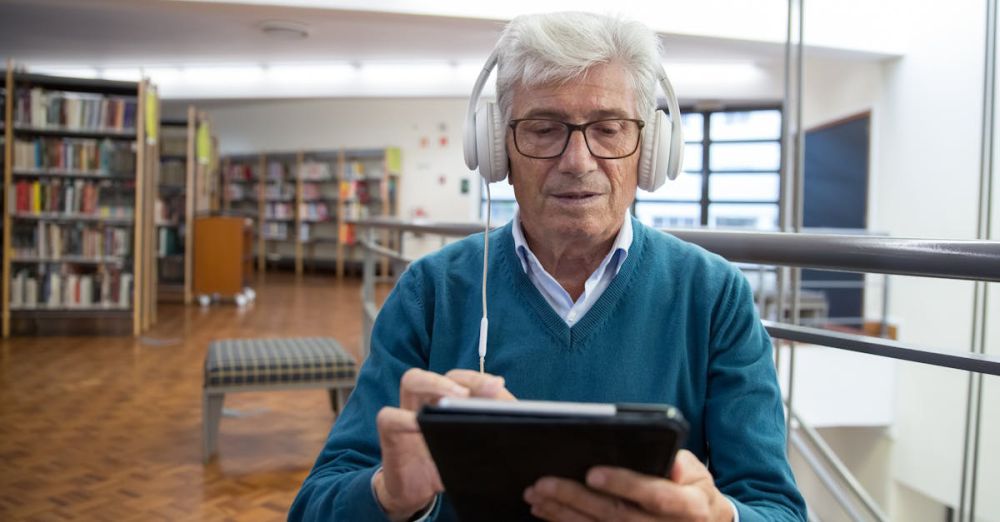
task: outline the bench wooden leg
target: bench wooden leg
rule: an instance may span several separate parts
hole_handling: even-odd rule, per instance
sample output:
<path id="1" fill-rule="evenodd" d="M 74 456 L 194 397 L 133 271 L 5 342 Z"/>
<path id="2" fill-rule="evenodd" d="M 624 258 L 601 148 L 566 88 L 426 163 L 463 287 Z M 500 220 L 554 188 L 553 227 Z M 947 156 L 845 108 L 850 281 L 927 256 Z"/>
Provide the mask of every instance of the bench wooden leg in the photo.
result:
<path id="1" fill-rule="evenodd" d="M 203 449 L 202 454 L 204 463 L 207 463 L 217 451 L 217 441 L 219 428 L 224 400 L 224 393 L 215 393 L 205 390 L 203 393 Z"/>
<path id="2" fill-rule="evenodd" d="M 353 388 L 351 387 L 340 387 L 338 388 L 332 388 L 328 389 L 329 396 L 330 398 L 331 408 L 335 415 L 339 415 L 342 411 Z"/>

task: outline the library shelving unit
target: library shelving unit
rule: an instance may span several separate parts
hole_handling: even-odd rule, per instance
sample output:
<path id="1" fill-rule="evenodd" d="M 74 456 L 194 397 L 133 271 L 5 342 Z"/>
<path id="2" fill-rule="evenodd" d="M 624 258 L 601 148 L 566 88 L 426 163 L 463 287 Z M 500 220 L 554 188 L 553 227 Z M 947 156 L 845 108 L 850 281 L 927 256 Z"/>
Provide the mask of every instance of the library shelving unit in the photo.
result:
<path id="1" fill-rule="evenodd" d="M 268 261 L 279 263 L 294 256 L 297 242 L 295 234 L 297 225 L 296 208 L 298 201 L 298 183 L 295 177 L 302 154 L 294 153 L 269 153 L 265 155 L 266 170 L 261 197 L 264 202 L 264 212 L 259 233 L 263 240 L 265 270 Z"/>
<path id="2" fill-rule="evenodd" d="M 146 121 L 158 113 L 159 103 L 149 82 L 126 82 L 53 77 L 27 73 L 8 67 L 5 79 L 4 144 L 3 279 L 2 336 L 13 333 L 141 333 L 156 321 L 151 289 L 152 188 L 158 166 L 155 141 L 160 121 Z"/>
<path id="3" fill-rule="evenodd" d="M 250 196 L 239 187 L 254 180 L 263 180 L 264 189 L 258 192 L 258 215 L 263 217 L 258 235 L 258 271 L 265 269 L 265 257 L 285 259 L 293 255 L 296 274 L 302 274 L 306 261 L 313 266 L 322 263 L 334 266 L 338 277 L 343 277 L 346 263 L 359 262 L 354 247 L 356 240 L 354 226 L 343 221 L 372 216 L 393 216 L 397 214 L 397 198 L 401 167 L 400 149 L 394 148 L 314 150 L 233 156 L 223 158 L 225 185 L 223 207 L 229 213 L 241 213 L 238 203 Z M 391 247 L 398 243 L 386 234 L 381 238 L 382 244 Z M 387 274 L 389 260 L 382 260 L 382 273 Z"/>
<path id="4" fill-rule="evenodd" d="M 181 301 L 188 305 L 192 302 L 192 263 L 190 256 L 192 249 L 192 236 L 190 228 L 194 216 L 196 188 L 195 182 L 197 164 L 195 153 L 196 134 L 198 127 L 198 115 L 194 107 L 190 105 L 185 119 L 175 120 L 161 119 L 161 135 L 159 141 L 160 162 L 159 179 L 157 185 L 157 198 L 153 213 L 156 227 L 157 291 L 159 301 Z"/>
<path id="5" fill-rule="evenodd" d="M 343 150 L 341 158 L 338 209 L 337 213 L 339 226 L 336 260 L 336 267 L 338 278 L 343 278 L 345 263 L 355 261 L 355 245 L 357 240 L 354 226 L 344 221 L 377 216 L 394 216 L 398 214 L 397 199 L 401 169 L 401 154 L 398 148 L 377 149 Z M 381 233 L 381 241 L 384 246 L 391 248 L 398 244 L 398 238 L 392 236 L 386 231 Z M 381 264 L 381 274 L 388 274 L 388 259 L 383 258 Z"/>
<path id="6" fill-rule="evenodd" d="M 255 235 L 258 271 L 262 271 L 264 267 L 264 238 L 262 232 L 262 223 L 260 219 L 264 216 L 266 205 L 260 185 L 266 169 L 266 157 L 262 154 L 253 154 L 249 155 L 238 155 L 225 157 L 222 162 L 222 210 L 223 214 L 242 217 L 251 219 Z"/>
<path id="7" fill-rule="evenodd" d="M 298 205 L 298 235 L 296 265 L 297 272 L 301 273 L 304 260 L 308 257 L 311 266 L 315 267 L 317 258 L 335 259 L 338 240 L 338 223 L 337 212 L 339 196 L 339 172 L 343 153 L 339 151 L 316 151 L 303 153 L 304 158 L 298 173 L 300 199 Z"/>

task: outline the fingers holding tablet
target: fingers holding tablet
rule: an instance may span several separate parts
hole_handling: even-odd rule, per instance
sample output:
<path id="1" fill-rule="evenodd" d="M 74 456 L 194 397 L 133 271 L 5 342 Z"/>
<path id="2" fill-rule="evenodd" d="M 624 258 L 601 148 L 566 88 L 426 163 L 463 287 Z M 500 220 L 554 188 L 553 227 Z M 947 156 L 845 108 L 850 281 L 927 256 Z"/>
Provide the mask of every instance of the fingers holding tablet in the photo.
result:
<path id="1" fill-rule="evenodd" d="M 415 412 L 425 405 L 434 404 L 443 397 L 455 397 L 459 398 L 474 397 L 508 400 L 515 400 L 514 396 L 504 387 L 505 383 L 502 377 L 484 374 L 470 370 L 452 370 L 444 375 L 416 368 L 412 368 L 403 374 L 400 386 L 400 407 Z"/>

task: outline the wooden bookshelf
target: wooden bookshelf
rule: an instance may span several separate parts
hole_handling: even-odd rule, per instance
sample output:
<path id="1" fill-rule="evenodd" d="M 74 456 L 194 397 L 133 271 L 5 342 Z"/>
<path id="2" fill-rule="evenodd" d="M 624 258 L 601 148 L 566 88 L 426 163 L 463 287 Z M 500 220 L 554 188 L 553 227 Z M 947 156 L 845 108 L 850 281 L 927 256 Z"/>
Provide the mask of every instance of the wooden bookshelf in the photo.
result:
<path id="1" fill-rule="evenodd" d="M 310 267 L 315 267 L 319 255 L 335 260 L 338 229 L 337 204 L 339 197 L 339 171 L 341 159 L 341 150 L 333 151 L 313 151 L 304 153 L 303 165 L 299 172 L 298 180 L 302 196 L 298 206 L 300 219 L 298 242 L 301 257 L 297 258 L 297 269 L 303 266 L 307 259 Z"/>
<path id="2" fill-rule="evenodd" d="M 263 233 L 263 219 L 266 207 L 266 203 L 262 186 L 265 180 L 267 160 L 265 154 L 251 154 L 226 157 L 223 162 L 223 214 L 251 218 L 254 237 L 257 272 L 263 272 L 265 268 L 265 241 Z"/>
<path id="3" fill-rule="evenodd" d="M 147 82 L 124 82 L 54 77 L 21 72 L 9 66 L 4 75 L 3 177 L 2 324 L 3 337 L 16 333 L 130 333 L 136 336 L 156 322 L 152 211 L 158 168 L 157 137 L 159 133 L 158 104 L 155 88 Z"/>
<path id="4" fill-rule="evenodd" d="M 193 301 L 192 282 L 192 264 L 190 259 L 192 235 L 190 227 L 194 217 L 194 202 L 197 188 L 195 184 L 197 164 L 195 156 L 195 135 L 199 125 L 198 114 L 193 106 L 189 106 L 186 118 L 179 120 L 161 120 L 161 137 L 159 141 L 160 165 L 156 205 L 154 209 L 154 218 L 156 231 L 157 284 L 159 301 L 183 302 L 188 305 Z"/>
<path id="5" fill-rule="evenodd" d="M 295 258 L 297 241 L 298 225 L 297 211 L 299 184 L 296 179 L 301 153 L 269 153 L 264 155 L 266 166 L 261 195 L 264 205 L 263 217 L 261 223 L 260 236 L 263 240 L 264 260 L 264 270 L 270 260 L 276 264 Z"/>
<path id="6" fill-rule="evenodd" d="M 401 171 L 401 154 L 399 148 L 342 150 L 340 166 L 340 193 L 337 216 L 339 226 L 336 261 L 338 279 L 343 277 L 345 262 L 356 261 L 355 246 L 357 240 L 354 226 L 344 222 L 350 219 L 360 219 L 377 216 L 396 216 L 398 212 L 397 198 Z M 387 230 L 380 234 L 380 242 L 391 249 L 396 243 Z M 381 262 L 381 274 L 388 274 L 389 260 L 384 257 Z"/>
<path id="7" fill-rule="evenodd" d="M 346 224 L 343 220 L 373 216 L 396 216 L 398 211 L 396 202 L 401 171 L 399 148 L 346 149 L 273 152 L 257 155 L 228 156 L 222 159 L 225 184 L 223 206 L 225 212 L 252 215 L 237 205 L 243 191 L 237 187 L 246 182 L 248 165 L 256 158 L 258 169 L 251 175 L 267 188 L 258 191 L 258 216 L 263 216 L 258 235 L 258 271 L 264 271 L 267 257 L 277 260 L 293 258 L 296 274 L 302 274 L 307 264 L 314 267 L 320 263 L 330 263 L 341 279 L 345 273 L 345 263 L 361 261 L 354 249 L 356 241 L 353 225 Z M 294 192 L 276 190 L 274 166 L 277 162 L 285 165 L 282 175 L 292 172 Z M 274 212 L 274 203 L 292 202 L 292 214 Z M 391 246 L 399 244 L 386 234 L 381 239 L 383 245 Z M 388 259 L 381 263 L 383 275 L 388 273 Z M 286 178 L 282 178 L 284 187 L 288 187 Z M 287 233 L 275 234 L 279 230 Z"/>

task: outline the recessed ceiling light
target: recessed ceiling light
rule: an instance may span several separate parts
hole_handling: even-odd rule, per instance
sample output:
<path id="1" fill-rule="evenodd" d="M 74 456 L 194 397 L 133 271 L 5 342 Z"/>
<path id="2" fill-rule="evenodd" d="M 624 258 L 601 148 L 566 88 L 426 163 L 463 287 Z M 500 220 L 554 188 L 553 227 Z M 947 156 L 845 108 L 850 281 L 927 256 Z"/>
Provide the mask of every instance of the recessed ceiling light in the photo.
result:
<path id="1" fill-rule="evenodd" d="M 308 25 L 301 23 L 292 21 L 278 20 L 267 20 L 258 24 L 258 28 L 266 35 L 273 38 L 287 40 L 299 40 L 307 38 L 309 35 Z"/>

